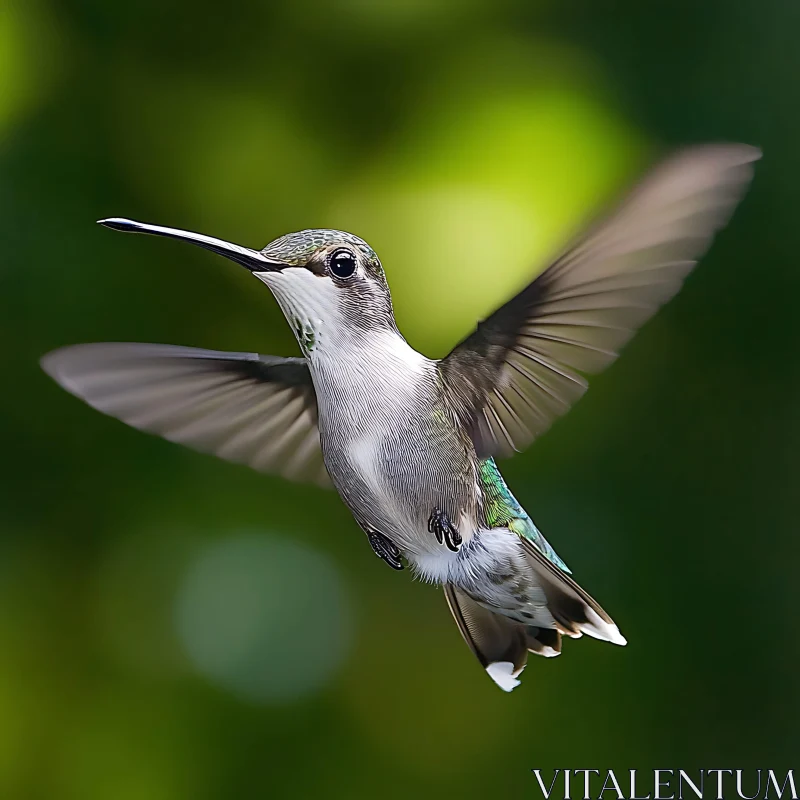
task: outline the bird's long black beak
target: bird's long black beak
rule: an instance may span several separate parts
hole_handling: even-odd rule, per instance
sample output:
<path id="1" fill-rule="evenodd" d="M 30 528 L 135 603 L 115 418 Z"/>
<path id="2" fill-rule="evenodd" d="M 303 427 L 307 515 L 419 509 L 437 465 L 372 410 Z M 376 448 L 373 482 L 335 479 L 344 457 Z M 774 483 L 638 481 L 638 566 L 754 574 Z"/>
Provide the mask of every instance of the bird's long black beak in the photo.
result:
<path id="1" fill-rule="evenodd" d="M 219 239 L 196 233 L 172 228 L 148 224 L 122 218 L 110 218 L 97 221 L 100 225 L 119 231 L 144 233 L 163 236 L 189 242 L 212 251 L 236 262 L 252 272 L 272 272 L 279 271 L 287 265 L 265 256 L 261 252 L 223 241 Z"/>

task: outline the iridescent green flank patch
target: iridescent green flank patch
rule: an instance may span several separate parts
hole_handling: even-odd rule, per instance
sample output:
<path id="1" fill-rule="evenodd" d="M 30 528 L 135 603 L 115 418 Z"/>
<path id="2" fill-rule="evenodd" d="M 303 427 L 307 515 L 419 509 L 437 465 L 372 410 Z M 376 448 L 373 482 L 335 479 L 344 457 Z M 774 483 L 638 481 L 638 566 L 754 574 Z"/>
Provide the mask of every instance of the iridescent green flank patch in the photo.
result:
<path id="1" fill-rule="evenodd" d="M 509 490 L 492 458 L 482 461 L 480 479 L 483 487 L 486 504 L 487 525 L 491 528 L 505 527 L 534 543 L 545 556 L 565 572 L 570 572 L 569 568 L 560 558 Z"/>

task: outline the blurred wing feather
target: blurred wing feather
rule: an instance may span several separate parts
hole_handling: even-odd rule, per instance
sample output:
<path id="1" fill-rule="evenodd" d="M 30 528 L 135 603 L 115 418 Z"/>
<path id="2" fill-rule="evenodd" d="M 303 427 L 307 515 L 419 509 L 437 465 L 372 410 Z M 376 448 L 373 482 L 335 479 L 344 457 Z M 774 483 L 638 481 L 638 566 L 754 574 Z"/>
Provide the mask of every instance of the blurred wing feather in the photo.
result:
<path id="1" fill-rule="evenodd" d="M 593 228 L 545 270 L 534 281 L 482 323 L 439 364 L 461 421 L 469 428 L 480 457 L 508 455 L 527 446 L 583 395 L 588 385 L 585 376 L 599 372 L 611 363 L 639 326 L 676 293 L 717 230 L 725 224 L 752 177 L 752 162 L 761 156 L 757 149 L 743 145 L 711 145 L 688 149 L 661 164 L 632 192 L 615 213 Z"/>
<path id="2" fill-rule="evenodd" d="M 165 345 L 122 343 L 100 343 L 66 347 L 46 355 L 41 362 L 45 371 L 66 389 L 100 411 L 140 429 L 247 466 L 294 480 L 327 486 L 330 482 L 322 460 L 318 428 L 316 397 L 306 361 L 301 358 L 283 358 L 247 353 L 233 353 Z"/>

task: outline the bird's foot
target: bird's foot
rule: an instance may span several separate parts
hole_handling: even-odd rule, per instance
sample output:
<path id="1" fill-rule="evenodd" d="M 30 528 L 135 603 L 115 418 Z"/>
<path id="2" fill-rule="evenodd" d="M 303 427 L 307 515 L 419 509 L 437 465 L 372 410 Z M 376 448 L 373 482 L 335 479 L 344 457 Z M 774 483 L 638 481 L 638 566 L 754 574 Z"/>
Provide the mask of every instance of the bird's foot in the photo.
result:
<path id="1" fill-rule="evenodd" d="M 439 544 L 444 543 L 452 552 L 457 552 L 462 542 L 462 538 L 459 532 L 445 513 L 440 508 L 435 508 L 432 512 L 428 522 L 428 528 L 430 532 L 434 534 Z"/>
<path id="2" fill-rule="evenodd" d="M 369 531 L 367 534 L 371 546 L 376 555 L 386 562 L 389 566 L 398 571 L 404 569 L 403 565 L 400 559 L 400 552 L 396 545 L 386 536 L 376 531 Z"/>

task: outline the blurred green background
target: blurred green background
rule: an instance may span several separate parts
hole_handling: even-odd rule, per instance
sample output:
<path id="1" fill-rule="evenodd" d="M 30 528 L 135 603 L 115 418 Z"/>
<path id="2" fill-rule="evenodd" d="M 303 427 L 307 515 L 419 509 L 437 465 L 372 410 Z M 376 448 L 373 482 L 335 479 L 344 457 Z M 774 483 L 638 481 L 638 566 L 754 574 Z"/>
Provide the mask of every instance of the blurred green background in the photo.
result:
<path id="1" fill-rule="evenodd" d="M 800 705 L 797 537 L 800 417 L 798 230 L 800 5 L 779 0 L 592 3 L 548 0 L 235 0 L 224 5 L 206 1 L 0 0 L 0 331 L 4 364 L 0 424 L 0 798 L 66 800 L 292 797 L 362 798 L 539 796 L 530 768 L 796 767 Z M 528 452 L 502 465 L 510 485 L 581 581 L 612 614 L 631 643 L 624 650 L 593 641 L 567 642 L 559 660 L 533 659 L 512 696 L 499 692 L 464 646 L 439 592 L 379 563 L 336 495 L 270 478 L 138 433 L 81 405 L 40 372 L 37 358 L 57 345 L 126 339 L 296 355 L 296 343 L 268 291 L 238 267 L 193 247 L 102 230 L 93 220 L 117 215 L 197 230 L 259 248 L 279 234 L 308 227 L 340 227 L 364 237 L 380 254 L 393 289 L 399 324 L 414 347 L 438 357 L 539 268 L 579 225 L 662 154 L 687 142 L 741 140 L 764 148 L 753 190 L 684 290 L 640 335 L 576 408 Z"/>

